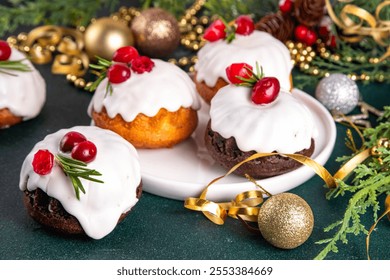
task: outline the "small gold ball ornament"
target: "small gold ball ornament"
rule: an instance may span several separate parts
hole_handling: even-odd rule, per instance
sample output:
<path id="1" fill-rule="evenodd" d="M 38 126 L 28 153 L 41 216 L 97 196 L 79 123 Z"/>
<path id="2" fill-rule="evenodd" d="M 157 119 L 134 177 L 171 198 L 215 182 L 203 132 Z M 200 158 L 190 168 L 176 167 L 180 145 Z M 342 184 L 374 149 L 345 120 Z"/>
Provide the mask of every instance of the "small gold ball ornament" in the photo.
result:
<path id="1" fill-rule="evenodd" d="M 292 249 L 297 247 L 304 243 L 310 236 L 314 225 L 314 217 L 311 209 L 307 202 L 297 195 L 290 193 L 282 193 L 269 197 L 263 204 L 260 209 L 258 217 L 258 225 L 261 233 L 266 240 L 274 246 L 283 249 Z"/>
<path id="2" fill-rule="evenodd" d="M 141 12 L 139 16 L 135 17 L 132 21 L 131 25 L 131 29 L 134 35 L 136 45 L 139 51 L 147 56 L 160 58 L 165 57 L 172 53 L 178 46 L 180 41 L 180 32 L 178 23 L 174 16 L 165 10 L 158 8 L 150 8 Z"/>
<path id="3" fill-rule="evenodd" d="M 95 56 L 99 56 L 109 60 L 111 60 L 113 53 L 119 48 L 125 46 L 130 46 L 134 45 L 134 40 L 132 32 L 125 21 L 115 20 L 109 17 L 103 17 L 96 20 L 89 25 L 86 29 L 84 34 L 85 44 L 85 48 L 88 55 L 92 60 L 96 60 Z"/>

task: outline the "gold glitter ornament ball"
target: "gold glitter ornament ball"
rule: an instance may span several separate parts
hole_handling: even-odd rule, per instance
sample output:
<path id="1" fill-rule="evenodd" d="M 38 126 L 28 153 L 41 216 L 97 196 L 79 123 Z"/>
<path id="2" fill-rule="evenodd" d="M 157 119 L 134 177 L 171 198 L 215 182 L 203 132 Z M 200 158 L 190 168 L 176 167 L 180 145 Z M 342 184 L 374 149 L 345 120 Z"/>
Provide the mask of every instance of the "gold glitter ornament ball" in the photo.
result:
<path id="1" fill-rule="evenodd" d="M 180 32 L 178 23 L 174 16 L 165 10 L 158 8 L 150 8 L 141 12 L 139 16 L 135 17 L 132 21 L 131 25 L 131 29 L 134 35 L 137 48 L 141 53 L 151 57 L 159 58 L 166 57 L 174 51 L 178 47 L 180 40 Z"/>
<path id="2" fill-rule="evenodd" d="M 96 60 L 95 56 L 99 56 L 109 60 L 111 60 L 113 53 L 119 48 L 125 46 L 130 46 L 134 45 L 134 40 L 133 35 L 131 30 L 125 21 L 115 20 L 109 17 L 104 17 L 95 20 L 86 28 L 84 36 L 85 41 L 85 45 L 86 51 L 91 60 Z"/>
<path id="3" fill-rule="evenodd" d="M 282 193 L 269 197 L 263 204 L 260 209 L 258 217 L 258 225 L 261 233 L 266 240 L 274 246 L 283 249 L 292 249 L 297 247 L 304 243 L 310 236 L 314 225 L 314 217 L 311 209 L 307 202 L 297 195 L 290 193 Z"/>

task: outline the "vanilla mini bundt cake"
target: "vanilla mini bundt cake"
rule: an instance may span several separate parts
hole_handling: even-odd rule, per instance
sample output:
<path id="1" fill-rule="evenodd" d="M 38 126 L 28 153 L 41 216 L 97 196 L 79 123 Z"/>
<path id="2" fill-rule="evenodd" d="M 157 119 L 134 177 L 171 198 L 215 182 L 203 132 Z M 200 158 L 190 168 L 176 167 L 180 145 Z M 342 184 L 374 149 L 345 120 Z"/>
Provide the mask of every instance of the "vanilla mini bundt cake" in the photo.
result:
<path id="1" fill-rule="evenodd" d="M 138 201 L 141 195 L 142 187 L 138 154 L 133 146 L 114 132 L 91 126 L 78 126 L 68 129 L 63 129 L 46 137 L 35 145 L 24 161 L 22 167 L 20 177 L 20 188 L 24 193 L 24 202 L 28 212 L 33 218 L 44 226 L 57 232 L 64 234 L 76 235 L 85 234 L 94 239 L 100 239 L 109 234 L 128 213 Z"/>
<path id="2" fill-rule="evenodd" d="M 200 102 L 193 82 L 185 72 L 173 64 L 157 59 L 153 59 L 143 56 L 139 56 L 137 51 L 131 47 L 125 47 L 118 50 L 113 57 L 113 62 L 109 62 L 110 66 L 107 70 L 107 77 L 97 87 L 88 109 L 88 112 L 96 126 L 112 130 L 119 134 L 131 143 L 137 148 L 160 148 L 171 147 L 190 137 L 198 123 L 197 111 L 200 107 Z M 130 51 L 132 55 L 126 56 Z"/>
<path id="3" fill-rule="evenodd" d="M 44 80 L 38 71 L 34 67 L 24 54 L 15 49 L 9 47 L 8 43 L 0 40 L 0 128 L 5 128 L 35 117 L 39 114 L 46 100 L 46 85 Z"/>
<path id="4" fill-rule="evenodd" d="M 280 88 L 278 80 L 274 77 L 265 77 L 261 74 L 256 77 L 250 77 L 252 81 L 240 86 L 241 82 L 232 80 L 235 84 L 230 84 L 220 89 L 211 101 L 210 110 L 210 118 L 205 135 L 205 144 L 212 157 L 224 168 L 229 169 L 256 153 L 270 153 L 274 152 L 288 154 L 298 153 L 310 157 L 314 150 L 315 144 L 314 139 L 316 132 L 310 111 L 292 94 L 286 90 Z M 239 167 L 235 173 L 239 175 L 245 175 L 246 173 L 255 178 L 264 178 L 282 174 L 297 168 L 301 165 L 292 159 L 279 155 L 272 155 L 247 162 Z M 232 77 L 242 76 L 242 69 L 247 69 L 252 67 L 246 64 L 238 64 L 228 68 L 227 73 Z"/>
<path id="5" fill-rule="evenodd" d="M 209 41 L 198 51 L 198 60 L 195 66 L 195 80 L 197 91 L 208 104 L 218 90 L 229 82 L 225 72 L 226 67 L 234 63 L 244 62 L 253 65 L 257 62 L 261 64 L 264 70 L 267 75 L 277 77 L 282 88 L 288 91 L 292 89 L 291 73 L 293 66 L 288 49 L 283 43 L 266 32 L 254 30 L 254 26 L 252 20 L 247 16 L 240 16 L 236 20 L 234 25 L 227 28 L 221 20 L 216 20 L 205 32 L 204 38 Z"/>

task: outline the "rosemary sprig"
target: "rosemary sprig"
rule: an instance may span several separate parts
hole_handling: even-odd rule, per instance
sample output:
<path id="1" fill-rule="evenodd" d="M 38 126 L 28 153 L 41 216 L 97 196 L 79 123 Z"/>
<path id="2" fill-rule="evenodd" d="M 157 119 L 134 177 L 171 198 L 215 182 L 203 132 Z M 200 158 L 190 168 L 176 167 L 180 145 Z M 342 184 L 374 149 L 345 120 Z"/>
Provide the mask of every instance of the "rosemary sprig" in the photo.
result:
<path id="1" fill-rule="evenodd" d="M 8 70 L 24 72 L 27 72 L 31 71 L 31 68 L 27 65 L 22 62 L 26 59 L 20 59 L 22 60 L 9 61 L 11 60 L 0 61 L 0 73 L 1 73 L 13 76 L 17 76 L 16 74 L 6 71 Z"/>
<path id="2" fill-rule="evenodd" d="M 251 68 L 247 67 L 243 67 L 251 74 L 250 78 L 245 78 L 237 75 L 236 78 L 242 81 L 242 83 L 236 85 L 239 86 L 250 87 L 250 88 L 254 86 L 255 83 L 264 77 L 263 69 L 261 65 L 260 67 L 257 61 L 256 63 L 256 72 L 254 72 Z"/>
<path id="3" fill-rule="evenodd" d="M 102 174 L 96 170 L 87 168 L 87 164 L 81 161 L 77 160 L 57 154 L 55 158 L 57 162 L 62 168 L 64 172 L 70 179 L 74 188 L 77 199 L 80 200 L 80 191 L 85 194 L 85 190 L 80 179 L 81 178 L 91 181 L 99 183 L 104 183 L 103 181 L 90 177 L 93 176 L 101 176 Z"/>
<path id="4" fill-rule="evenodd" d="M 85 90 L 92 92 L 96 90 L 96 89 L 102 81 L 106 78 L 107 74 L 107 70 L 112 64 L 112 62 L 103 58 L 99 56 L 96 56 L 97 60 L 98 58 L 97 64 L 91 64 L 88 66 L 92 69 L 97 70 L 92 72 L 93 73 L 99 77 L 92 83 L 92 84 L 85 87 Z M 112 92 L 112 87 L 110 83 L 108 81 L 106 91 L 106 95 L 109 91 L 111 96 Z"/>

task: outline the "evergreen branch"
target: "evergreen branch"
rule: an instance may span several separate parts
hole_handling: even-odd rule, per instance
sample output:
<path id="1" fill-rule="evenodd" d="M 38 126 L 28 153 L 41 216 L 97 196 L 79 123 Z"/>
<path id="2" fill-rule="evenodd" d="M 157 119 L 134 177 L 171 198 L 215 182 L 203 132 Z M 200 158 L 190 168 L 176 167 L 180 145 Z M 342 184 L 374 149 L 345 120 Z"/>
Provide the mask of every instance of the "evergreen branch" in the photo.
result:
<path id="1" fill-rule="evenodd" d="M 0 36 L 3 36 L 7 32 L 12 32 L 20 26 L 33 26 L 41 24 L 48 25 L 74 26 L 85 25 L 89 22 L 91 18 L 95 17 L 98 11 L 102 9 L 108 9 L 112 11 L 118 3 L 118 0 L 109 1 L 107 0 L 83 0 L 85 1 L 73 0 L 64 1 L 60 0 L 39 0 L 35 1 L 29 0 L 8 0 L 7 4 L 0 5 Z"/>
<path id="2" fill-rule="evenodd" d="M 102 181 L 90 176 L 101 176 L 102 174 L 96 170 L 87 168 L 87 164 L 81 161 L 70 158 L 57 154 L 55 158 L 57 162 L 61 167 L 64 172 L 70 179 L 74 188 L 77 199 L 80 200 L 80 191 L 85 194 L 85 190 L 80 178 L 94 182 L 101 183 L 105 183 Z"/>
<path id="3" fill-rule="evenodd" d="M 372 157 L 356 167 L 353 171 L 351 184 L 346 183 L 346 179 L 343 181 L 339 180 L 337 188 L 330 190 L 327 194 L 327 199 L 331 199 L 351 193 L 351 197 L 344 213 L 343 218 L 331 224 L 323 230 L 326 232 L 337 230 L 333 237 L 318 241 L 316 244 L 327 244 L 314 259 L 323 259 L 331 252 L 338 253 L 338 242 L 347 243 L 349 234 L 357 235 L 361 233 L 368 235 L 368 231 L 361 222 L 361 216 L 367 213 L 367 209 L 372 208 L 374 222 L 378 217 L 378 212 L 380 209 L 379 197 L 383 194 L 390 194 L 390 171 L 385 163 L 390 161 L 390 147 L 378 147 L 378 157 Z M 382 138 L 390 139 L 390 106 L 384 107 L 384 114 L 379 120 L 383 121 L 374 128 L 366 129 L 363 133 L 365 140 L 362 149 L 371 148 L 378 145 L 378 140 Z M 354 157 L 353 156 L 344 156 L 338 159 L 338 161 L 344 161 Z"/>

